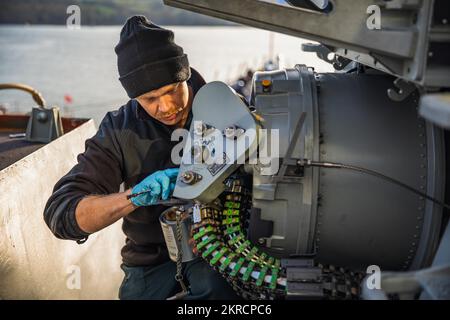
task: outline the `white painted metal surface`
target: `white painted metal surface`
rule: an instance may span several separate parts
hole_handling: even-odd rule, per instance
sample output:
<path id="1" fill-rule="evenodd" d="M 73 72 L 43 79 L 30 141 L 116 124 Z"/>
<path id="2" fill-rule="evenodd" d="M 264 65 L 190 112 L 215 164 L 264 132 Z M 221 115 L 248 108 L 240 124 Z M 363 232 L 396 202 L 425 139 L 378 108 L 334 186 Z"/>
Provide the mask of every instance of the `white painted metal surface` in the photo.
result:
<path id="1" fill-rule="evenodd" d="M 79 245 L 72 241 L 61 240 L 54 237 L 43 220 L 43 210 L 56 182 L 76 164 L 76 156 L 84 151 L 85 140 L 95 134 L 96 129 L 93 120 L 89 121 L 58 139 L 48 144 L 10 166 L 0 172 L 0 299 L 117 299 L 119 286 L 123 276 L 120 266 L 121 261 L 120 250 L 124 242 L 124 236 L 121 231 L 119 222 L 91 236 L 86 243 Z"/>

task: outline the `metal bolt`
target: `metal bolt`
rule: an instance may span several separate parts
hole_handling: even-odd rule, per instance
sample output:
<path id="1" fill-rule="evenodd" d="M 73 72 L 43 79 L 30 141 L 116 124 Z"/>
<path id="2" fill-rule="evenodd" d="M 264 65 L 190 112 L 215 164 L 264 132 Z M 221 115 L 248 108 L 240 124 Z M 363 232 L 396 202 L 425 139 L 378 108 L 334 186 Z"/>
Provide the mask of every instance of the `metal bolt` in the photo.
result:
<path id="1" fill-rule="evenodd" d="M 201 136 L 206 130 L 206 125 L 202 122 L 197 122 L 197 120 L 194 124 L 193 130 L 194 132 L 197 136 Z"/>
<path id="2" fill-rule="evenodd" d="M 193 130 L 195 135 L 200 136 L 207 135 L 208 131 L 209 131 L 215 128 L 214 127 L 205 123 L 201 121 L 195 121 L 194 124 Z"/>
<path id="3" fill-rule="evenodd" d="M 202 179 L 202 176 L 199 174 L 195 172 L 191 171 L 185 171 L 181 176 L 181 181 L 186 184 L 192 185 L 196 183 Z"/>
<path id="4" fill-rule="evenodd" d="M 196 164 L 197 163 L 202 163 L 208 159 L 210 155 L 209 151 L 207 147 L 202 145 L 196 145 L 191 148 L 192 157 L 193 155 Z"/>
<path id="5" fill-rule="evenodd" d="M 235 139 L 242 135 L 245 131 L 245 130 L 235 125 L 232 125 L 225 128 L 223 133 L 226 138 L 231 139 Z"/>
<path id="6" fill-rule="evenodd" d="M 40 112 L 37 114 L 37 118 L 39 122 L 46 122 L 48 119 L 48 117 L 46 113 L 44 112 Z"/>

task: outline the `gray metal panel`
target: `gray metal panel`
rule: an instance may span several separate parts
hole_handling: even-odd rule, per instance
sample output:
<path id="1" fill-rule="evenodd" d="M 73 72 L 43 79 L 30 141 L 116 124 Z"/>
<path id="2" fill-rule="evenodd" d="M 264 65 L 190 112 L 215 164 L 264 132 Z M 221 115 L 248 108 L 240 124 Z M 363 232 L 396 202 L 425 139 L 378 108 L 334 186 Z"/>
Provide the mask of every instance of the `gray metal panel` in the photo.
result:
<path id="1" fill-rule="evenodd" d="M 401 57 L 412 57 L 415 49 L 416 31 L 412 29 L 402 28 L 383 30 L 369 30 L 366 26 L 367 15 L 366 13 L 368 6 L 381 3 L 372 0 L 342 1 L 336 1 L 332 11 L 328 14 L 301 8 L 282 6 L 272 3 L 256 0 L 163 0 L 166 4 L 196 12 L 260 28 L 318 41 L 338 47 L 346 47 L 362 52 L 367 52 L 371 51 Z"/>
<path id="2" fill-rule="evenodd" d="M 427 181 L 429 178 L 427 152 L 427 134 L 425 121 L 417 117 L 417 95 L 413 94 L 402 102 L 395 102 L 389 99 L 385 93 L 392 81 L 392 77 L 377 75 L 322 74 L 320 78 L 319 110 L 320 129 L 323 136 L 323 143 L 321 147 L 321 160 L 344 163 L 363 167 L 380 172 L 410 185 L 420 190 L 427 190 Z M 318 260 L 329 263 L 364 269 L 371 264 L 378 264 L 382 270 L 395 270 L 409 268 L 420 241 L 425 241 L 430 234 L 421 234 L 424 218 L 433 213 L 425 207 L 425 200 L 397 186 L 367 175 L 344 170 L 321 169 L 320 186 L 321 201 L 318 211 L 318 229 L 316 233 L 318 248 Z M 442 185 L 444 176 L 439 173 L 431 178 L 438 180 L 438 184 Z M 443 154 L 435 154 L 436 158 L 443 159 Z M 431 229 L 438 227 L 439 221 L 434 221 L 435 225 Z M 435 135 L 433 139 L 443 139 Z M 435 191 L 430 196 L 436 196 Z"/>
<path id="3" fill-rule="evenodd" d="M 436 87 L 450 87 L 450 75 L 440 70 L 448 70 L 449 65 L 447 49 L 442 50 L 447 57 L 442 61 L 430 64 L 430 57 L 434 52 L 429 52 L 430 43 L 450 43 L 450 28 L 443 22 L 433 20 L 433 8 L 445 8 L 445 0 L 405 0 L 387 1 L 365 0 L 333 0 L 333 9 L 326 14 L 317 11 L 280 5 L 256 0 L 163 0 L 166 4 L 211 16 L 259 28 L 278 32 L 317 41 L 328 46 L 340 55 L 421 85 Z M 372 30 L 367 27 L 368 7 L 376 4 L 381 10 L 381 28 Z"/>
<path id="4" fill-rule="evenodd" d="M 318 158 L 319 133 L 317 112 L 316 86 L 313 72 L 304 65 L 299 65 L 294 69 L 289 69 L 280 71 L 256 73 L 254 79 L 254 101 L 256 110 L 265 120 L 263 124 L 265 128 L 280 129 L 280 157 L 284 157 L 290 143 L 294 143 L 292 158 Z M 306 254 L 313 250 L 313 240 L 316 215 L 318 180 L 318 172 L 314 170 L 305 173 L 302 177 L 289 175 L 277 180 L 269 176 L 263 176 L 254 171 L 253 182 L 253 206 L 261 210 L 261 219 L 273 221 L 273 235 L 265 240 L 267 247 L 275 250 L 281 256 L 287 256 L 291 254 Z M 294 137 L 295 128 L 302 112 L 306 112 L 306 117 L 304 125 L 298 137 Z M 261 86 L 262 80 L 270 80 L 272 84 L 272 89 L 270 93 L 264 93 Z"/>
<path id="5" fill-rule="evenodd" d="M 249 149 L 236 148 L 236 144 L 240 143 L 248 138 L 248 144 L 253 146 L 257 143 L 256 132 L 256 122 L 247 107 L 231 88 L 224 83 L 216 81 L 207 84 L 202 87 L 197 94 L 193 102 L 193 117 L 190 130 L 184 150 L 179 173 L 173 195 L 178 198 L 187 199 L 194 199 L 207 203 L 214 200 L 224 189 L 223 180 L 238 167 L 237 163 L 241 160 L 245 160 L 245 151 Z M 218 149 L 227 154 L 227 162 L 216 172 L 212 173 L 204 162 L 193 162 L 190 148 L 194 143 L 195 137 L 193 133 L 193 127 L 196 121 L 200 121 L 208 125 L 212 126 L 214 130 L 209 134 L 203 136 L 204 140 L 210 140 L 207 144 L 211 149 Z M 222 133 L 225 128 L 231 125 L 235 125 L 246 130 L 245 134 L 230 143 L 234 147 L 234 154 L 229 149 L 225 138 Z M 183 183 L 179 177 L 187 171 L 192 171 L 202 176 L 201 180 L 194 184 L 190 185 Z M 222 149 L 220 146 L 222 141 Z"/>
<path id="6" fill-rule="evenodd" d="M 426 122 L 427 150 L 427 177 L 420 177 L 427 180 L 426 189 L 426 194 L 433 195 L 437 199 L 444 202 L 446 177 L 445 158 L 445 147 L 443 131 L 429 122 Z M 428 200 L 421 198 L 422 202 L 425 207 L 426 214 L 423 218 L 423 225 L 415 256 L 411 264 L 410 269 L 417 269 L 426 267 L 430 265 L 432 261 L 436 251 L 439 239 L 442 219 L 442 207 Z"/>

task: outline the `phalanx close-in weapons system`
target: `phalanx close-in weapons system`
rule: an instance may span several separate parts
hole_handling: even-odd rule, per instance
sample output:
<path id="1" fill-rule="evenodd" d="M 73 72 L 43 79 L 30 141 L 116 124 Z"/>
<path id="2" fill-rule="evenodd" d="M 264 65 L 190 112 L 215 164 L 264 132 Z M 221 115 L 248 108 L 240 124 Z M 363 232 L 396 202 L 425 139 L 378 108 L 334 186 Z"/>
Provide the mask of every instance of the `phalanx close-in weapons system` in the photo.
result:
<path id="1" fill-rule="evenodd" d="M 319 43 L 303 45 L 303 50 L 313 52 L 334 66 L 335 73 L 316 73 L 313 68 L 300 64 L 288 69 L 258 72 L 253 77 L 250 105 L 246 105 L 231 88 L 220 82 L 209 83 L 198 92 L 193 105 L 193 120 L 184 150 L 174 197 L 193 201 L 192 206 L 174 207 L 168 211 L 184 210 L 192 221 L 191 229 L 199 255 L 226 278 L 243 297 L 257 299 L 290 298 L 434 298 L 450 298 L 450 229 L 448 225 L 449 181 L 448 169 L 450 145 L 450 13 L 448 1 L 405 0 L 377 1 L 372 0 L 288 1 L 283 5 L 269 1 L 245 0 L 164 0 L 166 4 L 243 24 L 313 40 Z"/>

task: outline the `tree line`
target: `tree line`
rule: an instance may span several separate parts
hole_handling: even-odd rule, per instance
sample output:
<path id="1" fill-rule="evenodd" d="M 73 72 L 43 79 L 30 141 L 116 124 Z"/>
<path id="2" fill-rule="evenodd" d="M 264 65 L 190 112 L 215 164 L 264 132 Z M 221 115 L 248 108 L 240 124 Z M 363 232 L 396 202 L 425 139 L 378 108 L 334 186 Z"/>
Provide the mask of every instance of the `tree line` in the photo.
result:
<path id="1" fill-rule="evenodd" d="M 226 25 L 231 24 L 226 21 L 209 17 L 164 5 L 162 0 L 0 0 L 0 24 L 42 24 L 61 25 L 65 24 L 68 16 L 66 12 L 68 6 L 73 5 L 78 5 L 81 10 L 81 25 L 121 25 L 125 22 L 127 17 L 137 14 L 141 14 L 145 15 L 157 24 L 166 25 Z"/>

